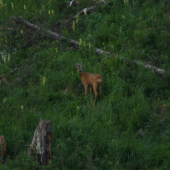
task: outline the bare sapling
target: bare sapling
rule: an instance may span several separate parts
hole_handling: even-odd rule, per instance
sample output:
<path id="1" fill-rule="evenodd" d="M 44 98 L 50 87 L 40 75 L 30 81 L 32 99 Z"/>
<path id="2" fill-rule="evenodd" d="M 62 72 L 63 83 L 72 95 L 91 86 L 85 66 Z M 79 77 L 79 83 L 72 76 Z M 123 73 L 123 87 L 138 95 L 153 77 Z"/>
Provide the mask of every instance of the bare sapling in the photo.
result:
<path id="1" fill-rule="evenodd" d="M 85 97 L 86 99 L 88 89 L 88 85 L 90 85 L 90 95 L 92 91 L 92 87 L 93 85 L 93 89 L 95 94 L 94 106 L 96 104 L 96 100 L 98 95 L 97 88 L 99 85 L 100 97 L 100 101 L 102 97 L 102 87 L 103 79 L 101 75 L 99 74 L 95 74 L 83 72 L 82 68 L 83 62 L 79 63 L 81 64 L 77 63 L 74 63 L 74 65 L 77 69 L 81 78 L 83 84 L 85 89 Z"/>

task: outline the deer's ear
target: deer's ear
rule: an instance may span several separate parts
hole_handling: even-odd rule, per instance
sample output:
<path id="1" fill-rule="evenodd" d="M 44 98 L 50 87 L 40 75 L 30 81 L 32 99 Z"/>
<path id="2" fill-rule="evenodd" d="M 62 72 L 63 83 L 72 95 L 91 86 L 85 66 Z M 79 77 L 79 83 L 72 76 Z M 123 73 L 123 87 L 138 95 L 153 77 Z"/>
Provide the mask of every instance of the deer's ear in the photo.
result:
<path id="1" fill-rule="evenodd" d="M 77 65 L 75 62 L 74 64 L 75 68 Z"/>
<path id="2" fill-rule="evenodd" d="M 83 65 L 83 61 L 81 61 L 81 65 Z"/>

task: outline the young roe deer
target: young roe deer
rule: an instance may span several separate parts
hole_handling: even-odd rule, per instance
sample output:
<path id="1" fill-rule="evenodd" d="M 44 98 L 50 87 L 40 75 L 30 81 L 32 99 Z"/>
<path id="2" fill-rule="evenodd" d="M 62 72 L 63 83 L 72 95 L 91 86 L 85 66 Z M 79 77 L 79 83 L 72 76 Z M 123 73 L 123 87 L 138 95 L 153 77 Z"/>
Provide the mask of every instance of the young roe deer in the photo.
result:
<path id="1" fill-rule="evenodd" d="M 81 64 L 77 63 L 78 64 L 74 63 L 74 65 L 77 69 L 82 80 L 83 86 L 84 84 L 85 92 L 85 97 L 86 97 L 88 89 L 88 85 L 92 85 L 90 87 L 90 93 L 91 95 L 92 87 L 93 85 L 93 89 L 95 94 L 94 106 L 96 104 L 96 100 L 98 95 L 97 91 L 97 87 L 99 86 L 100 94 L 100 101 L 102 97 L 102 91 L 101 93 L 102 88 L 102 84 L 103 80 L 102 76 L 100 74 L 96 74 L 88 73 L 83 72 L 82 68 L 83 62 L 79 63 Z"/>

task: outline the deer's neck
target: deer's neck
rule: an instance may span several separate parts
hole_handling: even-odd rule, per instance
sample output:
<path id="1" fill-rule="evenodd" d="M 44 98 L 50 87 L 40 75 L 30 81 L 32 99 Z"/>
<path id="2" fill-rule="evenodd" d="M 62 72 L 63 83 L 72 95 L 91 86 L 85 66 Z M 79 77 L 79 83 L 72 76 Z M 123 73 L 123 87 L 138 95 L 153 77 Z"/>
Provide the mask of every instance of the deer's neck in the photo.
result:
<path id="1" fill-rule="evenodd" d="M 79 72 L 79 76 L 82 78 L 83 77 L 85 73 L 82 71 L 83 72 Z"/>

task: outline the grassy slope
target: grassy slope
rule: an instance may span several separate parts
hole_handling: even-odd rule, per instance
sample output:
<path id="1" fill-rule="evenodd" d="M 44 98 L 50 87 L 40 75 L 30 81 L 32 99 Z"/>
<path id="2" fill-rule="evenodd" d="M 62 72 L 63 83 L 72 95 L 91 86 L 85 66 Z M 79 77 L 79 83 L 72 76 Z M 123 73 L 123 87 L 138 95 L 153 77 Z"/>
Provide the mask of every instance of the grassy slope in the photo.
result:
<path id="1" fill-rule="evenodd" d="M 40 117 L 52 121 L 53 138 L 52 143 L 52 166 L 45 169 L 62 169 L 62 165 L 65 169 L 128 169 L 132 170 L 141 169 L 169 169 L 170 165 L 169 138 L 169 108 L 161 108 L 161 104 L 169 105 L 169 77 L 160 77 L 155 74 L 143 68 L 112 57 L 108 58 L 104 55 L 98 56 L 93 50 L 81 45 L 79 49 L 73 50 L 69 48 L 72 46 L 65 41 L 55 41 L 42 35 L 40 35 L 29 44 L 21 48 L 33 34 L 28 35 L 26 28 L 11 23 L 7 26 L 17 28 L 11 35 L 8 30 L 0 32 L 0 37 L 1 50 L 6 50 L 6 60 L 0 60 L 0 75 L 5 75 L 11 84 L 17 77 L 22 80 L 14 86 L 7 86 L 0 89 L 0 134 L 5 136 L 9 158 L 8 163 L 4 166 L 0 166 L 0 169 L 32 169 L 38 167 L 37 163 L 26 156 L 27 145 L 31 143 L 32 138 Z M 94 4 L 90 1 L 84 2 L 80 0 L 80 6 L 68 8 L 64 0 L 58 1 L 52 0 L 48 2 L 44 0 L 36 2 L 16 0 L 12 2 L 7 0 L 1 6 L 3 1 L 0 1 L 1 11 L 0 9 L 1 26 L 7 24 L 10 17 L 16 14 L 29 22 L 33 18 L 32 23 L 39 25 L 43 21 L 34 17 L 39 17 L 43 19 L 51 26 L 49 28 L 46 24 L 42 25 L 50 30 L 52 26 L 65 36 L 91 45 L 131 59 L 142 60 L 169 71 L 169 48 L 170 44 L 169 39 L 169 20 L 168 1 L 158 1 L 154 3 L 150 0 L 143 2 L 138 0 L 131 3 L 122 3 L 118 0 L 107 0 L 108 4 L 97 9 L 95 13 L 80 16 L 75 24 L 75 29 L 72 28 L 73 20 L 65 24 L 64 20 L 73 16 L 79 11 L 85 7 Z M 103 88 L 103 100 L 93 107 L 94 94 L 84 99 L 84 91 L 83 86 L 77 87 L 80 82 L 79 75 L 73 65 L 74 62 L 84 61 L 84 71 L 102 74 L 104 79 Z M 11 74 L 16 65 L 19 68 L 23 66 L 22 70 L 18 71 L 14 74 Z M 63 95 L 61 91 L 68 87 L 69 93 Z M 53 54 L 56 54 L 45 62 L 41 62 Z M 31 60 L 36 60 L 31 64 L 29 64 Z M 18 48 L 15 53 L 13 48 Z M 63 165 L 61 160 L 61 154 L 63 159 Z M 55 25 L 58 21 L 60 24 Z"/>

